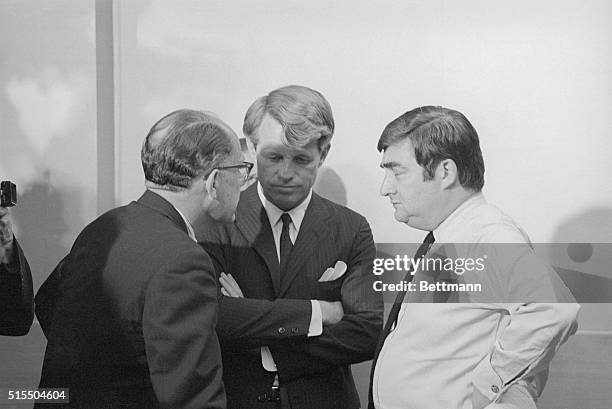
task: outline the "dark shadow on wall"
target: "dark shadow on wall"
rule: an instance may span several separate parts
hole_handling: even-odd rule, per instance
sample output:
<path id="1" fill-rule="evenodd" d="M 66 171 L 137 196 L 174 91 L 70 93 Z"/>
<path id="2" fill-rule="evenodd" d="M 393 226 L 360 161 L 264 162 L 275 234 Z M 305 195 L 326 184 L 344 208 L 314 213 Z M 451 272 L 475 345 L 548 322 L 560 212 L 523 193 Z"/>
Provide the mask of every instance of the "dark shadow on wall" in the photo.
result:
<path id="1" fill-rule="evenodd" d="M 66 244 L 66 235 L 69 231 L 69 224 L 64 218 L 66 214 L 73 215 L 78 221 L 80 213 L 80 196 L 83 192 L 52 186 L 49 181 L 50 176 L 47 170 L 41 180 L 37 180 L 30 185 L 25 192 L 20 192 L 18 205 L 14 209 L 12 216 L 19 228 L 19 239 L 28 260 L 31 265 L 35 290 L 38 288 L 55 266 L 69 251 L 69 244 Z"/>
<path id="2" fill-rule="evenodd" d="M 596 300 L 612 300 L 612 208 L 602 207 L 595 207 L 569 217 L 560 224 L 553 235 L 550 261 L 575 297 L 581 304 L 578 320 L 578 333 L 571 337 L 566 345 L 562 346 L 551 363 L 548 383 L 538 404 L 538 408 L 547 409 L 582 407 L 587 408 L 600 408 L 609 407 L 612 403 L 612 392 L 609 387 L 609 381 L 612 377 L 610 348 L 612 347 L 612 303 L 595 302 Z"/>
<path id="3" fill-rule="evenodd" d="M 338 204 L 345 206 L 347 205 L 347 192 L 344 183 L 338 174 L 332 169 L 328 167 L 322 167 L 319 171 L 316 183 L 312 189 L 321 196 Z"/>
<path id="4" fill-rule="evenodd" d="M 593 255 L 593 243 L 612 243 L 612 208 L 600 207 L 596 207 L 569 217 L 558 226 L 553 236 L 552 243 L 569 243 L 567 247 L 567 256 L 573 261 L 577 263 L 585 263 L 592 259 Z"/>
<path id="5" fill-rule="evenodd" d="M 559 225 L 553 236 L 552 243 L 565 243 L 553 246 L 553 252 L 550 256 L 550 261 L 573 294 L 583 304 L 579 317 L 579 330 L 612 331 L 612 305 L 609 301 L 612 297 L 612 207 L 598 206 L 570 216 Z"/>
<path id="6" fill-rule="evenodd" d="M 553 236 L 549 260 L 578 301 L 587 303 L 612 301 L 612 273 L 610 269 L 612 262 L 612 208 L 598 207 L 572 216 L 563 221 L 556 230 Z"/>

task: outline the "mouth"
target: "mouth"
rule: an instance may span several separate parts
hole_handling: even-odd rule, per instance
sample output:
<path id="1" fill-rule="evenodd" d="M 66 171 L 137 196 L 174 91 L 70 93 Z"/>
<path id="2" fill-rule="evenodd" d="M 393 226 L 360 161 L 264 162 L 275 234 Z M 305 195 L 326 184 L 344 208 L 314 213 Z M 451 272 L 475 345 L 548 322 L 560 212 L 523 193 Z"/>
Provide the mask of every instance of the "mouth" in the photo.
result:
<path id="1" fill-rule="evenodd" d="M 279 185 L 272 185 L 271 187 L 276 190 L 285 191 L 291 191 L 295 190 L 299 188 L 299 186 L 295 186 Z"/>

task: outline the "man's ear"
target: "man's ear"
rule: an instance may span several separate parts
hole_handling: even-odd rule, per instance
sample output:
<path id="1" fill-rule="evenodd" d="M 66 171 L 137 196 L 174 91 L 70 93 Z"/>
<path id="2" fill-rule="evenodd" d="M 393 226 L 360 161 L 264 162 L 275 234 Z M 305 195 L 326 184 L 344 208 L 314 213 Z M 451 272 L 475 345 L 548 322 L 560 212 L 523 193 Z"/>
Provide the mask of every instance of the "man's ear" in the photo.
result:
<path id="1" fill-rule="evenodd" d="M 327 145 L 326 147 L 321 150 L 320 157 L 319 167 L 321 167 L 325 160 L 328 154 L 331 147 L 331 145 Z"/>
<path id="2" fill-rule="evenodd" d="M 440 179 L 442 189 L 446 189 L 451 187 L 458 182 L 458 173 L 456 163 L 451 159 L 444 159 L 438 164 L 436 171 L 436 176 Z"/>
<path id="3" fill-rule="evenodd" d="M 217 193 L 218 185 L 220 182 L 218 177 L 220 172 L 216 169 L 214 169 L 209 175 L 206 180 L 205 185 L 205 189 L 208 196 L 212 199 L 216 199 Z"/>

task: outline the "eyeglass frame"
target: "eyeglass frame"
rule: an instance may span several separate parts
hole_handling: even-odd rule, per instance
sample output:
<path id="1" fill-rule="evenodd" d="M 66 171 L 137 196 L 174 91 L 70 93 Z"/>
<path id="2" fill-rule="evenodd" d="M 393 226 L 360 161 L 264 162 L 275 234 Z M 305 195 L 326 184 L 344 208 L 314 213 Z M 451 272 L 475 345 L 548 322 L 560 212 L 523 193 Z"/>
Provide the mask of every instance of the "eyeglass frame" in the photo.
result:
<path id="1" fill-rule="evenodd" d="M 253 169 L 254 165 L 253 163 L 246 161 L 242 161 L 238 164 L 224 166 L 220 166 L 213 168 L 219 170 L 237 169 L 241 170 L 242 169 L 246 169 L 246 173 L 243 174 L 242 171 L 240 173 L 242 177 L 242 180 L 241 185 L 244 185 L 248 179 L 252 169 Z"/>

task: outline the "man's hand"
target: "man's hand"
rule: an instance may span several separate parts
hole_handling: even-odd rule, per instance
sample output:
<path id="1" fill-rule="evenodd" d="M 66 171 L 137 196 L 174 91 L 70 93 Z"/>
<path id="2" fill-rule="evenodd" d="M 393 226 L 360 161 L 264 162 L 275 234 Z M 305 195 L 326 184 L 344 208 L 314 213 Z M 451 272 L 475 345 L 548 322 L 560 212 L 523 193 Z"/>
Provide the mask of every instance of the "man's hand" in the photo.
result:
<path id="1" fill-rule="evenodd" d="M 8 208 L 0 207 L 0 264 L 11 264 L 13 257 L 13 234 L 10 220 L 8 212 Z"/>
<path id="2" fill-rule="evenodd" d="M 221 272 L 219 281 L 222 286 L 221 291 L 222 294 L 228 297 L 241 298 L 245 298 L 238 284 L 231 274 L 226 274 Z"/>
<path id="3" fill-rule="evenodd" d="M 319 301 L 321 309 L 323 325 L 332 325 L 337 323 L 343 318 L 344 312 L 341 301 L 330 302 L 328 301 Z"/>

